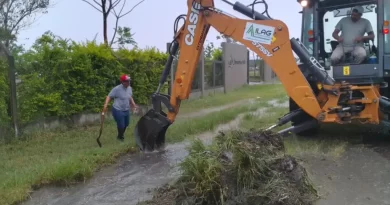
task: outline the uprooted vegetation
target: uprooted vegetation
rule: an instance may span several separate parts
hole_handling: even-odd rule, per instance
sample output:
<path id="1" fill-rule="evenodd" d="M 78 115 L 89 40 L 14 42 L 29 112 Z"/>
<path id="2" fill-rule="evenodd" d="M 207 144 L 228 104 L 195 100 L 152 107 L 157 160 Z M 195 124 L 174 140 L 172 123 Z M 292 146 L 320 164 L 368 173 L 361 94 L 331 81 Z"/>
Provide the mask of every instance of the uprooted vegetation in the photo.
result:
<path id="1" fill-rule="evenodd" d="M 199 140 L 195 140 L 188 149 L 189 155 L 179 164 L 182 174 L 174 184 L 170 185 L 166 185 L 157 189 L 155 194 L 151 200 L 139 203 L 143 205 L 153 205 L 178 204 L 182 205 L 209 204 L 218 204 L 231 205 L 235 204 L 258 205 L 262 204 L 275 205 L 289 204 L 290 205 L 306 205 L 313 204 L 318 197 L 317 192 L 310 182 L 305 169 L 292 157 L 285 154 L 285 150 L 282 137 L 276 134 L 269 132 L 251 130 L 250 132 L 236 131 L 227 134 L 221 133 L 210 146 L 206 146 Z"/>

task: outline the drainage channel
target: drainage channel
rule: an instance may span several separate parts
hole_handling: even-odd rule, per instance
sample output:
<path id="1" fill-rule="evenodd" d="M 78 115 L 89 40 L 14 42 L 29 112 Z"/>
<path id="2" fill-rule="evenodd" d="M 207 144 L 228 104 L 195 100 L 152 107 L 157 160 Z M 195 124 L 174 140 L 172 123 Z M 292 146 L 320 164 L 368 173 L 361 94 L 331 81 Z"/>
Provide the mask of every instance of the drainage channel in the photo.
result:
<path id="1" fill-rule="evenodd" d="M 150 190 L 176 179 L 179 174 L 177 163 L 184 159 L 187 154 L 186 148 L 190 142 L 186 141 L 184 142 L 167 145 L 165 151 L 161 152 L 145 153 L 143 154 L 139 153 L 122 157 L 116 165 L 104 169 L 95 174 L 93 178 L 82 184 L 78 184 L 71 187 L 63 187 L 47 186 L 42 188 L 31 195 L 31 199 L 23 204 L 28 205 L 71 205 L 93 204 L 97 205 L 136 204 L 140 201 L 148 200 L 153 196 Z M 244 116 L 249 113 L 242 113 L 229 123 L 220 125 L 213 131 L 203 133 L 196 136 L 207 144 L 221 131 L 226 131 L 235 129 L 239 129 L 239 125 Z M 261 115 L 267 111 L 267 108 L 261 108 L 251 114 L 261 117 Z M 274 106 L 277 104 L 271 102 Z"/>

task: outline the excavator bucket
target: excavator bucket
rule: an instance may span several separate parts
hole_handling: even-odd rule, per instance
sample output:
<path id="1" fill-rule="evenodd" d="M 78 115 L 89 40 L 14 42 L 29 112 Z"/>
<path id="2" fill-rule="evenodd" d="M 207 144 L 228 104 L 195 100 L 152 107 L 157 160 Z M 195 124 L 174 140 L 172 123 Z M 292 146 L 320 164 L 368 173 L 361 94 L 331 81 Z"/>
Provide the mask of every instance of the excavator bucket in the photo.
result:
<path id="1" fill-rule="evenodd" d="M 137 144 L 141 151 L 152 151 L 156 148 L 159 149 L 164 147 L 165 141 L 165 134 L 168 127 L 173 123 L 167 118 L 167 114 L 163 112 L 161 104 L 163 104 L 167 107 L 169 112 L 174 112 L 175 109 L 171 106 L 170 101 L 171 96 L 164 94 L 160 93 L 160 89 L 166 80 L 169 74 L 173 59 L 173 55 L 177 52 L 178 48 L 178 43 L 175 41 L 173 41 L 170 46 L 170 54 L 166 63 L 159 82 L 159 85 L 156 92 L 152 94 L 151 100 L 153 108 L 148 111 L 137 123 L 134 132 L 135 139 Z"/>
<path id="2" fill-rule="evenodd" d="M 136 142 L 141 151 L 153 151 L 154 149 L 158 149 L 162 147 L 165 143 L 165 134 L 167 129 L 171 123 L 166 117 L 167 116 L 164 112 L 151 109 L 139 120 L 135 128 L 134 133 L 136 140 Z"/>

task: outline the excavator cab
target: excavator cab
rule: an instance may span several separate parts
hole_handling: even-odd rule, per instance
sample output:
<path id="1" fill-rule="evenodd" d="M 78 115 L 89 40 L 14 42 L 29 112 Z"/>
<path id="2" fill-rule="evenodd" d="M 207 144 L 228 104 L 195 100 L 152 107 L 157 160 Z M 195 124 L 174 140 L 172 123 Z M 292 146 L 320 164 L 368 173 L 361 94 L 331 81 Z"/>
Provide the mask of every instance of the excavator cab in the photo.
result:
<path id="1" fill-rule="evenodd" d="M 296 0 L 302 7 L 302 25 L 301 40 L 309 52 L 324 68 L 329 75 L 335 80 L 336 84 L 341 84 L 345 82 L 355 86 L 374 86 L 377 90 L 376 92 L 381 96 L 380 101 L 382 106 L 387 105 L 387 98 L 390 94 L 388 88 L 388 84 L 390 80 L 390 39 L 389 35 L 390 7 L 390 1 L 384 0 Z M 354 58 L 357 51 L 357 44 L 346 45 L 337 41 L 333 36 L 336 26 L 342 19 L 351 18 L 356 7 L 361 7 L 363 10 L 361 17 L 369 21 L 374 35 L 373 39 L 364 41 L 359 45 L 363 47 L 360 51 L 364 50 L 364 59 L 360 62 L 356 62 Z M 361 92 L 364 90 L 354 90 L 349 92 L 349 99 L 364 99 L 368 93 Z M 343 53 L 341 59 L 336 63 L 331 61 L 331 57 L 338 47 Z M 298 125 L 312 117 L 306 115 L 302 117 L 296 117 L 292 119 L 292 125 Z M 315 134 L 318 130 L 319 126 L 295 134 L 306 136 Z M 379 111 L 380 121 L 383 122 L 388 120 L 389 116 L 388 112 Z M 317 80 L 312 80 L 308 76 L 308 80 L 316 94 L 320 93 L 316 88 Z M 290 111 L 301 109 L 290 97 Z M 344 36 L 341 30 L 338 36 Z M 362 106 L 360 102 L 353 106 Z M 364 32 L 364 36 L 368 36 L 368 32 Z M 337 123 L 347 123 L 342 120 Z M 362 109 L 367 109 L 366 105 L 364 105 Z M 348 46 L 353 49 L 344 49 Z M 301 62 L 300 67 L 305 65 Z"/>
<path id="2" fill-rule="evenodd" d="M 389 21 L 390 21 L 390 1 L 382 0 L 297 0 L 302 6 L 302 42 L 309 50 L 311 55 L 316 58 L 336 81 L 347 81 L 354 84 L 366 84 L 385 83 L 389 82 L 390 60 Z M 340 44 L 332 35 L 337 24 L 344 18 L 351 18 L 353 11 L 357 6 L 363 8 L 363 13 L 361 18 L 367 19 L 370 23 L 375 37 L 371 40 L 365 40 L 360 45 L 363 49 L 358 48 L 356 43 L 350 45 Z M 332 64 L 331 57 L 338 47 L 344 52 L 340 61 Z M 364 58 L 360 63 L 353 60 L 358 51 L 360 55 L 364 54 Z M 350 50 L 345 48 L 350 46 Z M 341 31 L 339 35 L 343 35 Z M 366 31 L 365 36 L 368 35 Z"/>

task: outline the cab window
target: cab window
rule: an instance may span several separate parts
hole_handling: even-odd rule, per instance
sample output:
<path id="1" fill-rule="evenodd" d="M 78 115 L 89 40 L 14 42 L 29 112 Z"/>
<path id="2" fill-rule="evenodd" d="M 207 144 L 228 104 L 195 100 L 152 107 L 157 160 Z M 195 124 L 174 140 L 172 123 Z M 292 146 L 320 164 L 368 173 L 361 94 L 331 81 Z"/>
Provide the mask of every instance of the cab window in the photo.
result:
<path id="1" fill-rule="evenodd" d="M 307 8 L 303 8 L 303 13 L 302 11 L 303 16 L 302 23 L 302 42 L 308 50 L 311 55 L 313 55 L 313 37 L 311 32 L 313 28 L 313 8 L 309 8 L 305 7 Z"/>
<path id="2" fill-rule="evenodd" d="M 336 25 L 341 19 L 345 17 L 349 17 L 351 14 L 353 7 L 338 9 L 335 10 L 326 12 L 323 18 L 324 32 L 324 48 L 325 52 L 329 54 L 332 53 L 332 46 L 331 41 L 336 41 L 332 36 L 332 34 L 334 30 Z M 377 20 L 376 5 L 374 4 L 370 4 L 368 5 L 362 5 L 363 9 L 364 7 L 364 12 L 362 18 L 368 19 L 371 23 L 375 36 L 377 37 Z M 366 45 L 371 47 L 373 43 L 376 47 L 377 45 L 377 38 L 375 38 L 374 42 L 370 41 L 370 45 Z M 340 32 L 339 36 L 342 33 Z M 365 48 L 368 49 L 370 48 Z"/>

